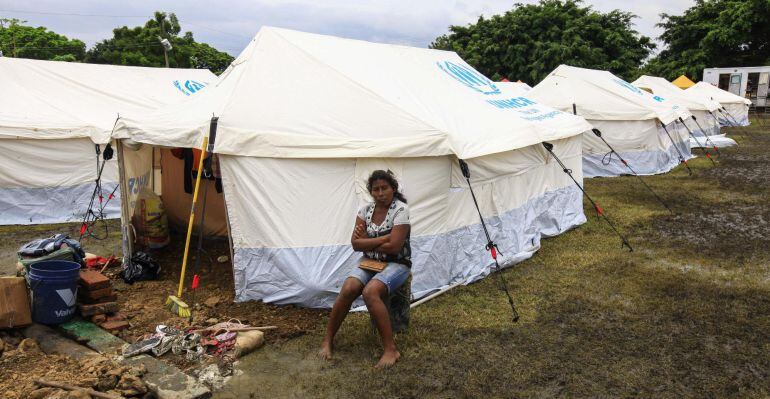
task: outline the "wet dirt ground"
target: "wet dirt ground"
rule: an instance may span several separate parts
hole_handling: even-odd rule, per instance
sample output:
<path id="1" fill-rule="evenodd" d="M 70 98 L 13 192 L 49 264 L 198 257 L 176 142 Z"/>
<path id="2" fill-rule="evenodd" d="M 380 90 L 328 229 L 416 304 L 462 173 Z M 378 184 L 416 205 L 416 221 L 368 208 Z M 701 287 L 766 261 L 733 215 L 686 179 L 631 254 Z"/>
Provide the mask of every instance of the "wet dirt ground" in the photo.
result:
<path id="1" fill-rule="evenodd" d="M 619 241 L 603 222 L 593 217 L 579 228 L 543 242 L 543 247 L 533 258 L 504 271 L 522 319 L 512 325 L 508 305 L 493 278 L 456 289 L 413 310 L 410 332 L 396 336 L 402 358 L 394 369 L 379 371 L 372 368 L 380 352 L 379 342 L 366 314 L 350 314 L 337 337 L 335 359 L 327 363 L 315 357 L 329 312 L 257 303 L 233 304 L 232 264 L 216 262 L 217 257 L 230 254 L 224 241 L 206 240 L 200 288 L 195 294 L 194 323 L 236 318 L 254 325 L 277 325 L 279 329 L 267 332 L 268 346 L 240 360 L 236 366 L 241 372 L 216 397 L 483 397 L 767 397 L 770 393 L 770 255 L 770 130 L 758 126 L 729 130 L 740 146 L 722 150 L 716 168 L 702 157 L 691 162 L 696 174 L 692 177 L 679 168 L 670 173 L 644 178 L 677 213 L 669 214 L 630 177 L 586 180 L 586 188 L 636 247 L 633 253 L 619 250 Z M 180 325 L 187 321 L 171 315 L 162 307 L 166 297 L 176 291 L 182 241 L 175 238 L 167 249 L 153 253 L 164 269 L 161 281 L 140 282 L 130 286 L 114 279 L 122 309 L 133 325 L 120 335 L 131 342 L 160 323 Z M 12 274 L 16 248 L 28 240 L 64 230 L 76 234 L 77 225 L 0 227 L 0 274 Z M 114 235 L 111 239 L 85 244 L 86 250 L 104 256 L 119 251 L 119 242 Z"/>

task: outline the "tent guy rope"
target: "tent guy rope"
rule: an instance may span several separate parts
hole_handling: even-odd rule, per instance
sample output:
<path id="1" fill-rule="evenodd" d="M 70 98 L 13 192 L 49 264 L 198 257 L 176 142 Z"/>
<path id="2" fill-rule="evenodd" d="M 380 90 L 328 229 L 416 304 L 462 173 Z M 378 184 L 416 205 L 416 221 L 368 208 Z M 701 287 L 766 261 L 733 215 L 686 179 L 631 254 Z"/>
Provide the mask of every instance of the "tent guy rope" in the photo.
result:
<path id="1" fill-rule="evenodd" d="M 603 210 L 587 193 L 579 182 L 574 177 L 571 169 L 567 168 L 565 164 L 558 158 L 553 151 L 553 144 L 544 141 L 542 144 L 546 150 L 550 153 L 560 166 L 565 174 L 566 173 L 593 206 L 597 213 L 597 217 L 603 217 L 604 219 L 615 233 L 621 238 L 622 242 L 621 248 L 624 246 L 628 248 L 629 252 L 633 252 L 633 248 L 628 241 L 618 230 L 609 218 L 605 215 Z"/>
<path id="2" fill-rule="evenodd" d="M 472 198 L 480 219 L 483 230 L 487 239 L 486 250 L 489 251 L 494 262 L 496 271 L 493 274 L 497 275 L 502 289 L 506 295 L 511 308 L 514 322 L 518 322 L 519 315 L 516 309 L 511 295 L 508 289 L 507 284 L 501 272 L 501 268 L 498 262 L 498 254 L 501 254 L 497 246 L 493 241 L 489 233 L 482 215 L 472 186 L 470 182 L 470 172 L 467 164 L 463 159 L 458 159 L 462 173 L 468 185 Z"/>
<path id="3" fill-rule="evenodd" d="M 622 164 L 631 171 L 631 172 L 653 195 L 667 210 L 673 214 L 675 213 L 665 202 L 642 178 L 619 153 L 617 153 L 611 145 L 603 138 L 600 130 L 595 128 L 591 131 L 604 142 L 610 150 L 611 155 L 613 152 L 619 159 Z"/>

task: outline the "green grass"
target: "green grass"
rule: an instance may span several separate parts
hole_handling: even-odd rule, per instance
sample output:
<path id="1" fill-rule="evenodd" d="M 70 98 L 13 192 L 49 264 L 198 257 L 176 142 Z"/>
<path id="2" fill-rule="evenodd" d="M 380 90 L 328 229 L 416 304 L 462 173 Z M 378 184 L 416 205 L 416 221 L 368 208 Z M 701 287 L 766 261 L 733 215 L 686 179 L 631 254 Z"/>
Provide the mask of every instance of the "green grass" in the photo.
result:
<path id="1" fill-rule="evenodd" d="M 394 369 L 379 371 L 372 369 L 380 353 L 379 340 L 365 313 L 350 314 L 338 335 L 334 362 L 326 363 L 315 358 L 327 319 L 321 310 L 314 330 L 304 336 L 268 346 L 241 360 L 238 366 L 245 374 L 235 377 L 219 397 L 346 397 L 599 397 L 765 397 L 770 395 L 770 137 L 770 130 L 756 126 L 731 130 L 740 146 L 724 150 L 717 168 L 703 157 L 690 162 L 696 174 L 691 177 L 681 167 L 665 175 L 644 178 L 678 214 L 670 215 L 633 177 L 589 179 L 585 186 L 636 248 L 632 254 L 620 248 L 620 239 L 586 206 L 587 224 L 544 242 L 536 256 L 503 272 L 522 318 L 516 325 L 511 322 L 510 308 L 494 277 L 457 288 L 413 310 L 410 332 L 396 336 L 403 357 Z M 60 231 L 77 237 L 78 224 L 0 227 L 0 274 L 12 274 L 17 247 L 30 239 Z M 120 251 L 117 221 L 111 221 L 110 240 L 84 240 L 87 249 L 103 256 Z"/>
<path id="2" fill-rule="evenodd" d="M 413 310 L 411 331 L 396 338 L 403 357 L 393 369 L 382 371 L 372 369 L 380 353 L 379 341 L 365 314 L 350 314 L 337 337 L 335 360 L 329 363 L 315 359 L 326 319 L 320 318 L 315 332 L 279 345 L 265 348 L 239 362 L 244 374 L 234 378 L 220 397 L 241 397 L 253 392 L 256 397 L 589 397 L 763 397 L 770 394 L 770 227 L 770 177 L 770 135 L 761 127 L 733 129 L 740 146 L 724 150 L 717 168 L 701 157 L 691 162 L 696 175 L 690 178 L 681 167 L 671 173 L 645 179 L 678 213 L 672 216 L 632 177 L 587 180 L 586 188 L 631 240 L 635 252 L 621 251 L 619 239 L 585 207 L 590 222 L 574 230 L 543 242 L 543 248 L 531 259 L 504 271 L 522 319 L 513 325 L 506 299 L 492 278 L 458 288 Z"/>

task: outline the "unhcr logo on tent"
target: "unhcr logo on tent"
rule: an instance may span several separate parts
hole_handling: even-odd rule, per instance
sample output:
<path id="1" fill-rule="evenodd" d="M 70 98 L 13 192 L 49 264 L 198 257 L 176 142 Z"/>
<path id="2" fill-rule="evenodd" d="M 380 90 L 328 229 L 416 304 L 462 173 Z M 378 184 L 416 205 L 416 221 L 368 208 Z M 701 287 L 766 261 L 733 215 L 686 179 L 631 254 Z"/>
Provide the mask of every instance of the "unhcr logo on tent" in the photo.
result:
<path id="1" fill-rule="evenodd" d="M 497 107 L 502 109 L 511 108 L 520 108 L 525 107 L 536 104 L 535 102 L 525 97 L 518 97 L 516 98 L 505 99 L 499 100 L 487 100 L 487 102 Z"/>
<path id="2" fill-rule="evenodd" d="M 193 80 L 187 80 L 182 83 L 178 80 L 173 81 L 174 86 L 187 96 L 195 93 L 205 87 L 207 83 L 198 82 Z"/>
<path id="3" fill-rule="evenodd" d="M 642 91 L 638 88 L 629 83 L 619 79 L 613 79 L 614 82 L 639 95 L 643 95 Z"/>
<path id="4" fill-rule="evenodd" d="M 476 71 L 470 68 L 448 61 L 436 63 L 439 68 L 453 78 L 468 87 L 485 95 L 500 94 L 500 89 L 492 81 Z"/>

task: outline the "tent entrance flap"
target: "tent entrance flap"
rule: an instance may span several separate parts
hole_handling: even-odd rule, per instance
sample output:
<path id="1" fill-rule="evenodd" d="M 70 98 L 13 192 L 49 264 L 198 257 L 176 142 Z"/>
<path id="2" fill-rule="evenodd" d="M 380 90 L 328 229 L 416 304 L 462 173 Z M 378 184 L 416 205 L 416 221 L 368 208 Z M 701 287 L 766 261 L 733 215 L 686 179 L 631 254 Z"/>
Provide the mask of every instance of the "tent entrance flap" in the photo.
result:
<path id="1" fill-rule="evenodd" d="M 133 241 L 130 224 L 136 209 L 136 204 L 139 193 L 143 190 L 152 190 L 152 177 L 159 169 L 161 181 L 155 185 L 160 188 L 160 195 L 172 235 L 184 230 L 188 221 L 193 192 L 185 192 L 185 179 L 189 176 L 194 177 L 199 171 L 185 168 L 185 154 L 189 154 L 189 158 L 192 159 L 192 149 L 174 149 L 133 142 L 126 146 L 123 140 L 118 140 L 118 149 L 121 165 L 120 169 L 122 190 L 126 193 L 123 200 L 123 214 L 122 218 L 124 241 Z M 202 192 L 206 191 L 206 215 L 203 231 L 206 236 L 226 236 L 228 232 L 223 193 L 216 179 L 201 178 Z M 134 247 L 128 248 L 124 242 L 124 251 L 133 251 Z M 152 167 L 155 162 L 159 168 Z"/>

